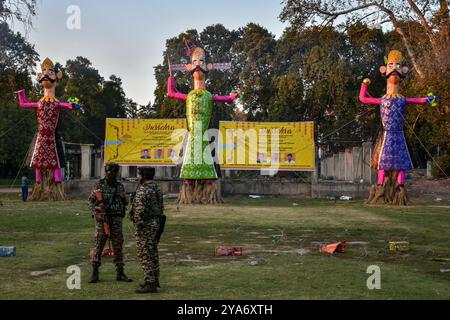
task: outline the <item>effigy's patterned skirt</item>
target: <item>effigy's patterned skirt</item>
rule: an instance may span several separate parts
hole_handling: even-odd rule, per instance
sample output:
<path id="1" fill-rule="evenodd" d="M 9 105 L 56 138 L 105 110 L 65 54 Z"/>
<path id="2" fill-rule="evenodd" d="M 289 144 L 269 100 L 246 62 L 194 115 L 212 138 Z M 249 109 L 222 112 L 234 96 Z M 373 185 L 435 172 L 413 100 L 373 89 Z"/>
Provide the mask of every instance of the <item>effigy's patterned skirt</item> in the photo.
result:
<path id="1" fill-rule="evenodd" d="M 58 123 L 60 109 L 57 102 L 45 101 L 41 101 L 37 110 L 38 128 L 38 133 L 32 157 L 31 164 L 32 167 L 42 169 L 56 169 L 61 168 L 60 157 L 57 150 L 57 145 L 55 135 L 56 128 Z"/>
<path id="2" fill-rule="evenodd" d="M 190 92 L 187 98 L 186 110 L 189 135 L 185 149 L 182 168 L 181 169 L 180 178 L 190 180 L 205 180 L 218 178 L 208 141 L 203 139 L 208 128 L 212 111 L 213 102 L 211 93 L 205 90 L 199 89 Z"/>
<path id="3" fill-rule="evenodd" d="M 404 115 L 406 107 L 406 100 L 402 97 L 386 97 L 386 96 L 381 99 L 380 111 L 384 129 L 384 132 L 381 143 L 381 148 L 378 160 L 378 169 L 387 170 L 409 170 L 413 169 L 413 165 L 410 156 L 403 129 L 404 123 Z"/>

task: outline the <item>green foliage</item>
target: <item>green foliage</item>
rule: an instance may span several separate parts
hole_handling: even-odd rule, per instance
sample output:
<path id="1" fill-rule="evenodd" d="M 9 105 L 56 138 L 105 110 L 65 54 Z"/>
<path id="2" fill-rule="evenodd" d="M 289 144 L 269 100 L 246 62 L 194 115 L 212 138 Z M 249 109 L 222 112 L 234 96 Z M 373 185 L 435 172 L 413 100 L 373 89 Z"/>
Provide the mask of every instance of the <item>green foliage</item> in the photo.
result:
<path id="1" fill-rule="evenodd" d="M 448 154 L 444 154 L 440 156 L 436 158 L 435 157 L 435 162 L 433 164 L 432 169 L 432 173 L 433 177 L 440 178 L 448 178 L 448 174 L 450 171 L 450 155 Z"/>
<path id="2" fill-rule="evenodd" d="M 105 118 L 149 117 L 153 113 L 150 104 L 145 108 L 140 106 L 125 96 L 120 78 L 113 75 L 106 81 L 86 57 L 76 57 L 60 67 L 64 78 L 58 82 L 56 89 L 56 95 L 59 100 L 66 101 L 71 97 L 77 97 L 80 101 L 80 110 L 61 110 L 58 131 L 64 141 L 78 143 L 91 143 L 98 146 L 103 144 L 105 132 Z M 36 131 L 36 116 L 34 111 L 19 108 L 15 91 L 25 88 L 29 101 L 36 101 L 41 97 L 42 93 L 40 86 L 32 82 L 33 67 L 38 63 L 39 56 L 32 45 L 27 42 L 20 34 L 12 32 L 6 23 L 0 22 L 0 68 L 2 72 L 0 76 L 0 176 L 14 178 L 23 164 L 32 139 Z"/>
<path id="3" fill-rule="evenodd" d="M 275 37 L 266 29 L 254 23 L 251 23 L 240 29 L 241 37 L 234 47 L 234 50 L 237 54 L 237 58 L 242 68 L 239 76 L 241 81 L 241 87 L 244 94 L 244 107 L 248 114 L 247 116 L 248 120 L 267 121 L 269 117 L 268 110 L 273 93 L 273 89 L 271 85 L 274 65 L 274 59 L 276 44 Z"/>
<path id="4" fill-rule="evenodd" d="M 6 23 L 0 21 L 0 133 L 0 176 L 11 178 L 15 177 L 18 169 L 23 162 L 30 143 L 36 130 L 36 122 L 33 116 L 34 113 L 18 108 L 15 92 L 19 87 L 29 91 L 33 89 L 30 76 L 29 75 L 39 56 L 32 45 L 25 40 L 21 35 L 12 31 Z M 29 98 L 35 98 L 32 93 Z"/>
<path id="5" fill-rule="evenodd" d="M 373 2 L 361 0 L 350 1 L 342 0 L 284 0 L 280 21 L 291 23 L 285 34 L 297 32 L 303 34 L 307 34 L 313 25 L 318 29 L 320 35 L 312 39 L 323 39 L 323 34 L 328 33 L 327 29 L 337 30 L 347 47 L 344 51 L 339 51 L 339 56 L 354 66 L 350 72 L 357 76 L 355 84 L 361 83 L 361 76 L 372 78 L 372 84 L 370 90 L 373 96 L 380 96 L 383 92 L 385 83 L 379 76 L 377 69 L 383 62 L 383 55 L 394 49 L 402 51 L 406 57 L 405 63 L 413 70 L 402 84 L 402 95 L 409 97 L 425 97 L 429 91 L 441 97 L 439 106 L 410 106 L 406 115 L 407 127 L 407 135 L 415 165 L 425 166 L 426 161 L 430 159 L 430 154 L 436 155 L 438 148 L 450 154 L 450 124 L 449 79 L 450 61 L 449 57 L 450 47 L 450 18 L 448 1 L 429 1 L 425 0 L 403 1 L 389 1 Z M 377 116 L 363 115 L 359 128 L 351 128 L 350 132 L 354 130 L 361 137 L 368 137 L 369 132 L 377 133 L 372 123 L 378 123 Z M 298 58 L 286 63 L 298 66 L 302 60 Z M 381 27 L 386 24 L 388 32 L 382 34 Z M 294 48 L 302 42 L 294 41 Z M 331 67 L 325 59 L 324 63 Z M 337 111 L 333 106 L 333 114 Z"/>

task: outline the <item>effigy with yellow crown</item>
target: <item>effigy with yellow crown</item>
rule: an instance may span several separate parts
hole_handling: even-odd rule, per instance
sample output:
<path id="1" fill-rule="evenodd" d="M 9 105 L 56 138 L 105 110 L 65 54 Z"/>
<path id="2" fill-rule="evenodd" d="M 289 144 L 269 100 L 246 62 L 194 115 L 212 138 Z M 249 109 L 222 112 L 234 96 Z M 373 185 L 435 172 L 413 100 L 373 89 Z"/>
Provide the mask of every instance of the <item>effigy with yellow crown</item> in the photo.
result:
<path id="1" fill-rule="evenodd" d="M 387 81 L 387 87 L 386 94 L 380 98 L 373 98 L 368 93 L 369 79 L 365 79 L 362 84 L 359 98 L 362 103 L 367 104 L 379 105 L 383 129 L 382 133 L 379 137 L 373 156 L 372 167 L 378 171 L 377 185 L 371 187 L 368 204 L 376 204 L 381 200 L 385 203 L 396 205 L 408 205 L 408 200 L 405 189 L 406 171 L 414 168 L 411 159 L 404 133 L 405 115 L 406 109 L 408 104 L 430 105 L 434 106 L 439 98 L 430 94 L 424 98 L 406 98 L 400 94 L 400 86 L 402 79 L 404 79 L 408 72 L 408 67 L 403 64 L 403 56 L 401 52 L 393 49 L 385 60 L 386 65 L 380 66 L 380 71 Z"/>
<path id="2" fill-rule="evenodd" d="M 57 63 L 56 65 L 47 57 L 41 65 L 41 71 L 38 75 L 38 80 L 44 90 L 44 96 L 37 102 L 28 102 L 24 89 L 18 92 L 19 105 L 23 108 L 36 110 L 38 125 L 38 131 L 34 142 L 30 164 L 35 170 L 35 179 L 36 183 L 29 198 L 30 201 L 63 200 L 66 198 L 62 184 L 62 178 L 61 169 L 65 166 L 64 155 L 61 142 L 56 133 L 61 108 L 74 109 L 78 109 L 78 99 L 71 99 L 67 102 L 61 102 L 55 98 L 55 90 L 57 81 L 61 79 L 63 74 Z"/>
<path id="3" fill-rule="evenodd" d="M 213 102 L 230 103 L 239 97 L 239 92 L 234 92 L 226 96 L 222 96 L 214 95 L 206 90 L 206 79 L 210 70 L 227 70 L 231 68 L 231 63 L 208 63 L 206 51 L 202 48 L 194 45 L 186 37 L 184 40 L 186 47 L 186 55 L 191 58 L 191 63 L 178 65 L 169 65 L 170 76 L 168 80 L 168 94 L 169 98 L 186 101 L 186 115 L 189 134 L 186 145 L 183 152 L 183 161 L 180 173 L 180 178 L 184 180 L 178 199 L 178 204 L 214 204 L 222 202 L 220 191 L 217 181 L 219 177 L 218 166 L 214 162 L 209 146 L 209 142 L 203 139 L 208 128 L 211 116 L 213 106 Z M 193 75 L 194 81 L 194 89 L 187 94 L 176 91 L 175 79 L 171 73 L 175 71 L 188 71 Z"/>

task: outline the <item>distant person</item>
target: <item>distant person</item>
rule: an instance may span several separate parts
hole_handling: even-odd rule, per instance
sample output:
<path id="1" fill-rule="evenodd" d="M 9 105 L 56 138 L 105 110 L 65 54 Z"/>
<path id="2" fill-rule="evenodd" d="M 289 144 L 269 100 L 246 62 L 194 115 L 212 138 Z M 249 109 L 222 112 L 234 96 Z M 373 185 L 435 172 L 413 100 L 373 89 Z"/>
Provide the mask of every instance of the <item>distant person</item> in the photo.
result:
<path id="1" fill-rule="evenodd" d="M 25 203 L 27 201 L 28 195 L 29 183 L 28 174 L 29 173 L 25 172 L 22 177 L 22 199 Z"/>
<path id="2" fill-rule="evenodd" d="M 141 157 L 141 159 L 149 159 L 151 158 L 149 152 L 149 150 L 148 149 L 144 149 L 142 152 Z"/>
<path id="3" fill-rule="evenodd" d="M 293 160 L 293 155 L 291 153 L 287 154 L 287 155 L 285 163 L 288 164 L 295 164 L 295 160 Z"/>

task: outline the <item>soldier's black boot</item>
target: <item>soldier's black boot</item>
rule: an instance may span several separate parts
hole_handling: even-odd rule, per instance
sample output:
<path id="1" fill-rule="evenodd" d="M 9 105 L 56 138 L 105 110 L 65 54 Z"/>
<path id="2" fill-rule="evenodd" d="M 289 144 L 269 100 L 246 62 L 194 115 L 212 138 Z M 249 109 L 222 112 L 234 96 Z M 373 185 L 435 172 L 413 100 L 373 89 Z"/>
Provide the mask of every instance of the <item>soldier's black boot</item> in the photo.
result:
<path id="1" fill-rule="evenodd" d="M 161 288 L 159 280 L 159 278 L 156 283 L 157 287 L 157 288 Z M 146 283 L 142 283 L 141 282 L 140 287 L 142 287 L 146 286 Z"/>
<path id="2" fill-rule="evenodd" d="M 126 282 L 132 282 L 133 280 L 129 278 L 125 275 L 123 267 L 118 267 L 117 270 L 117 275 L 116 279 L 117 281 Z"/>
<path id="3" fill-rule="evenodd" d="M 157 291 L 157 283 L 155 282 L 151 282 L 153 283 L 147 283 L 143 286 L 140 287 L 134 292 L 142 294 L 145 293 L 156 293 Z"/>
<path id="4" fill-rule="evenodd" d="M 89 280 L 89 283 L 97 283 L 99 280 L 99 266 L 93 266 L 93 272 Z"/>

